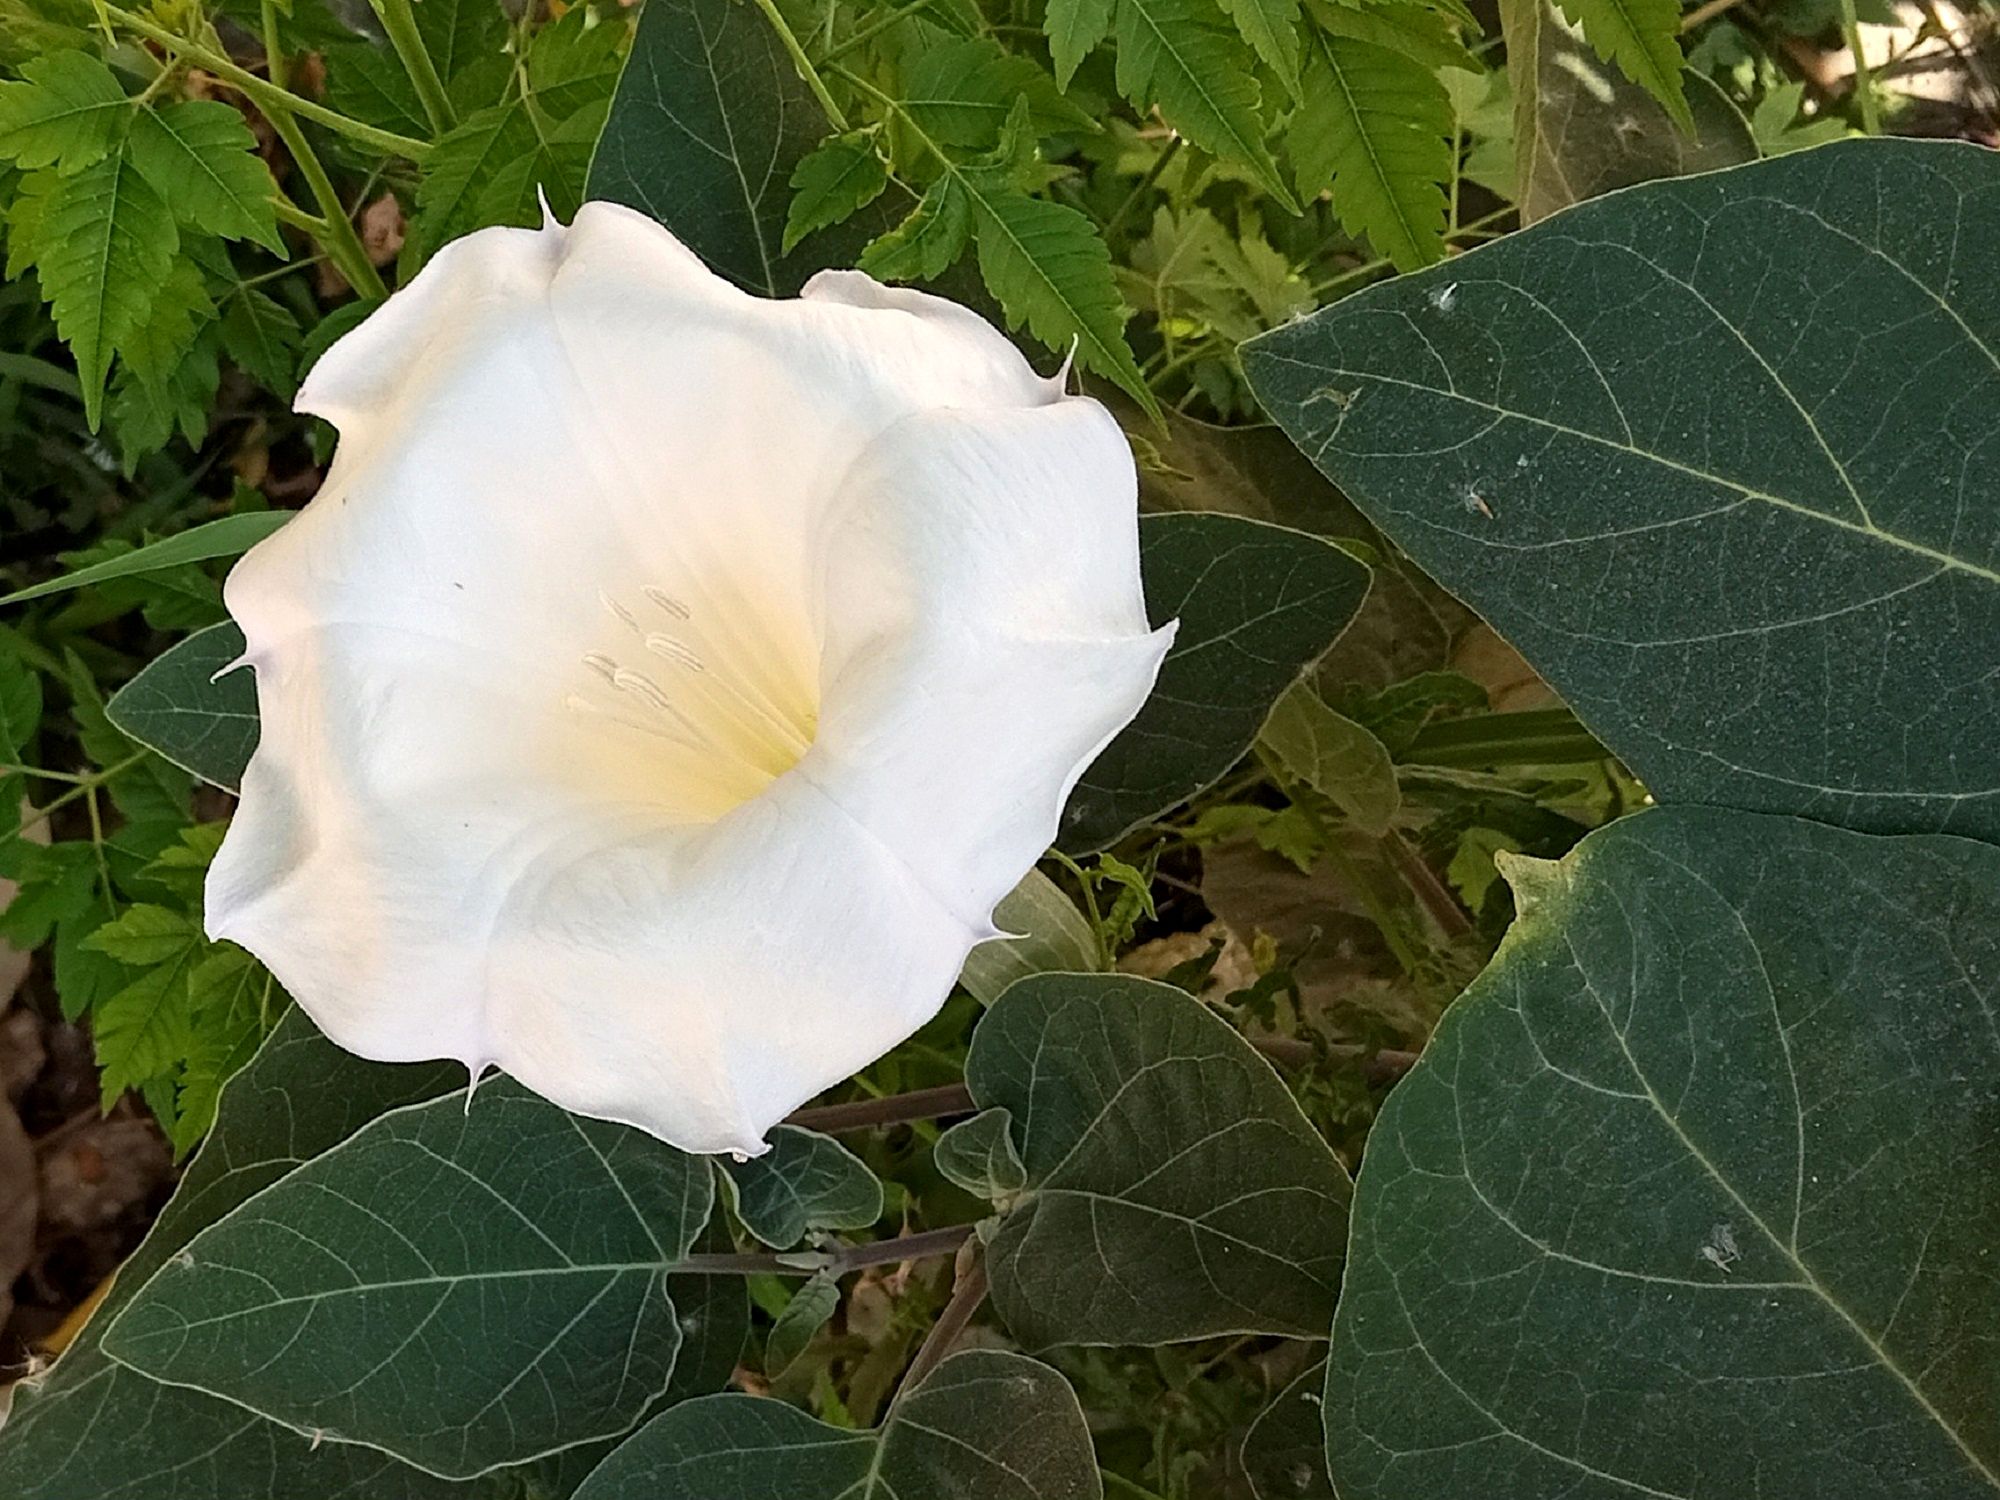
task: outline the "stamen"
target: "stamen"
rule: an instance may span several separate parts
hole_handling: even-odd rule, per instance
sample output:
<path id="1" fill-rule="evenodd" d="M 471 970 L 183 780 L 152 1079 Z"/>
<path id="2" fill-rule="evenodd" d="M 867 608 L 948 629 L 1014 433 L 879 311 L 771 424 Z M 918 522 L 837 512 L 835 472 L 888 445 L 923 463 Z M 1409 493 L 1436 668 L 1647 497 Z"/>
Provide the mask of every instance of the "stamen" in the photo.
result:
<path id="1" fill-rule="evenodd" d="M 687 605 L 654 586 L 646 586 L 643 591 L 648 599 L 665 612 L 684 621 L 691 619 L 692 611 Z"/>
<path id="2" fill-rule="evenodd" d="M 699 656 L 684 642 L 674 637 L 652 632 L 644 637 L 645 644 L 650 651 L 693 672 L 706 672 L 707 668 Z"/>

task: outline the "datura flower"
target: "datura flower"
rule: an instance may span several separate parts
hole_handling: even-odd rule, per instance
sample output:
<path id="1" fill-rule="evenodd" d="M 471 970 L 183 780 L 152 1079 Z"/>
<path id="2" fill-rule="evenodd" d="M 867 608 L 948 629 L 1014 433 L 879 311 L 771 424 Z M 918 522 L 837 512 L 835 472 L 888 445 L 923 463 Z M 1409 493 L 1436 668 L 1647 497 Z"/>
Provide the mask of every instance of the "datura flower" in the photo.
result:
<path id="1" fill-rule="evenodd" d="M 848 272 L 821 273 L 794 300 L 757 299 L 722 281 L 663 228 L 626 208 L 591 202 L 569 227 L 483 230 L 453 244 L 314 366 L 297 404 L 339 428 L 339 449 L 321 494 L 233 569 L 224 592 L 255 671 L 263 734 L 206 891 L 209 930 L 254 952 L 333 1040 L 366 1058 L 494 1065 L 568 1110 L 636 1125 L 686 1150 L 755 1153 L 782 1115 L 896 1045 L 937 1011 L 971 946 L 996 936 L 992 908 L 1046 849 L 1074 781 L 1148 695 L 1172 631 L 1148 628 L 1138 568 L 1135 465 L 1106 410 L 1040 376 L 988 322 L 955 304 Z"/>

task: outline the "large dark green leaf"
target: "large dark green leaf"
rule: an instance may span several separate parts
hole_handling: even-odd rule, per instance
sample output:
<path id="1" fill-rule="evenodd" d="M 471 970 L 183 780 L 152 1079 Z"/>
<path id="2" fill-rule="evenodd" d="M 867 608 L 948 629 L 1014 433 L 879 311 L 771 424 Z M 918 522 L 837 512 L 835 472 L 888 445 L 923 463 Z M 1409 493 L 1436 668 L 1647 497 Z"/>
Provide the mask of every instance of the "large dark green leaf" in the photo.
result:
<path id="1" fill-rule="evenodd" d="M 1321 1391 L 1325 1381 L 1325 1362 L 1321 1360 L 1296 1378 L 1258 1415 L 1245 1436 L 1240 1459 L 1253 1500 L 1337 1500 L 1326 1470 Z"/>
<path id="2" fill-rule="evenodd" d="M 1125 976 L 1044 975 L 1016 983 L 979 1023 L 968 1057 L 965 1078 L 979 1107 L 1011 1111 L 1028 1188 L 992 1237 L 987 1255 L 994 1302 L 1011 1331 L 1027 1346 L 1156 1344 L 1237 1331 L 1322 1336 L 1337 1293 L 1349 1190 L 1346 1174 L 1266 1061 L 1211 1011 L 1174 986 Z"/>
<path id="3" fill-rule="evenodd" d="M 788 255 L 781 249 L 794 169 L 830 131 L 831 126 L 756 7 L 733 0 L 648 0 L 590 169 L 586 194 L 636 207 L 671 229 L 712 267 L 753 292 L 769 296 L 793 295 L 812 272 L 827 265 L 851 265 L 865 243 L 888 228 L 907 203 L 906 194 L 886 194 L 841 225 L 809 236 Z"/>
<path id="4" fill-rule="evenodd" d="M 2000 1492 L 2000 1279 L 1993 1260 L 2000 1237 L 2000 849 L 1954 837 L 1873 837 L 1797 820 L 1704 809 L 1654 810 L 1595 832 L 1560 864 L 1511 865 L 1522 915 L 1492 966 L 1445 1018 L 1422 1061 L 1392 1094 L 1367 1143 L 1326 1395 L 1330 1469 L 1347 1500 L 1459 1500 L 1468 1495 L 1764 1500 L 1967 1500 Z"/>
<path id="5" fill-rule="evenodd" d="M 1682 75 L 1694 131 L 1685 131 L 1651 93 L 1601 58 L 1581 33 L 1565 19 L 1555 0 L 1504 0 L 1499 9 L 1507 43 L 1507 68 L 1514 95 L 1516 196 L 1524 222 L 1532 223 L 1577 202 L 1642 181 L 1738 165 L 1758 159 L 1759 152 L 1748 123 L 1723 91 L 1703 73 L 1692 69 Z"/>
<path id="6" fill-rule="evenodd" d="M 777 1400 L 730 1394 L 689 1401 L 653 1421 L 616 1451 L 577 1492 L 576 1500 L 949 1500 L 1096 1500 L 1102 1494 L 1082 1413 L 1068 1385 L 1054 1370 L 1018 1354 L 973 1350 L 947 1358 L 923 1384 L 896 1402 L 883 1426 L 872 1432 L 829 1426 Z"/>
<path id="7" fill-rule="evenodd" d="M 216 675 L 243 656 L 244 636 L 232 621 L 199 630 L 154 660 L 108 700 L 105 711 L 112 724 L 127 736 L 202 779 L 232 792 L 239 790 L 242 774 L 260 738 L 255 678 L 247 668 Z"/>
<path id="8" fill-rule="evenodd" d="M 575 1118 L 504 1080 L 482 1086 L 469 1108 L 461 1093 L 387 1114 L 204 1230 L 123 1309 L 104 1334 L 107 1352 L 154 1378 L 206 1390 L 297 1429 L 387 1450 L 430 1473 L 463 1478 L 627 1431 L 667 1389 L 682 1331 L 663 1276 L 687 1251 L 707 1219 L 713 1188 L 707 1165 L 631 1129 Z"/>
<path id="9" fill-rule="evenodd" d="M 1152 695 L 1140 713 L 1087 769 L 1065 809 L 1058 843 L 1073 854 L 1103 848 L 1140 823 L 1196 794 L 1228 770 L 1246 752 L 1275 701 L 1353 618 L 1368 590 L 1369 570 L 1336 547 L 1302 532 L 1229 515 L 1177 514 L 1144 517 L 1141 522 L 1142 563 L 1149 616 L 1156 626 L 1178 618 L 1181 625 Z"/>
<path id="10" fill-rule="evenodd" d="M 1591 202 L 1436 269 L 1378 286 L 1244 346 L 1244 366 L 1265 405 L 1307 453 L 1429 571 L 1485 615 L 1659 796 L 1808 815 L 1872 830 L 2000 835 L 2000 677 L 1992 669 L 2000 606 L 2000 286 L 1971 247 L 2000 243 L 2000 155 L 1957 144 L 1861 140 L 1696 178 L 1649 183 Z"/>
<path id="11" fill-rule="evenodd" d="M 99 1346 L 104 1325 L 203 1228 L 306 1160 L 338 1143 L 380 1113 L 448 1090 L 456 1067 L 392 1067 L 364 1062 L 323 1039 L 301 1013 L 287 1015 L 250 1064 L 224 1091 L 215 1126 L 146 1241 L 122 1270 L 104 1307 L 43 1379 L 16 1390 L 11 1416 L 0 1431 L 0 1493 L 18 1500 L 211 1500 L 229 1496 L 325 1496 L 332 1500 L 435 1500 L 467 1493 L 370 1450 L 335 1443 L 314 1449 L 307 1438 L 229 1403 L 194 1391 L 161 1386 L 110 1360 Z"/>

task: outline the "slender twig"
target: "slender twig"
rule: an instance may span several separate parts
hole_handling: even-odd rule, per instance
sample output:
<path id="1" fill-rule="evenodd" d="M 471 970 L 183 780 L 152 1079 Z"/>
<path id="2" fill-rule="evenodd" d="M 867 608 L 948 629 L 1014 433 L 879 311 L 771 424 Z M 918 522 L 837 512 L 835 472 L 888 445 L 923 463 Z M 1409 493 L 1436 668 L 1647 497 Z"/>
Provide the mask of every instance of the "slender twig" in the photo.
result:
<path id="1" fill-rule="evenodd" d="M 960 1253 L 952 1296 L 926 1336 L 903 1376 L 896 1400 L 914 1390 L 950 1354 L 986 1297 L 989 1285 L 983 1255 L 976 1241 L 969 1241 Z"/>
<path id="2" fill-rule="evenodd" d="M 1864 130 L 1872 136 L 1881 133 L 1881 120 L 1870 68 L 1867 61 L 1856 8 L 1855 0 L 1841 0 L 1840 11 L 1842 28 L 1853 62 L 1852 88 L 1859 103 Z"/>
<path id="3" fill-rule="evenodd" d="M 1183 144 L 1182 137 L 1175 133 L 1170 139 L 1143 176 L 1117 208 L 1105 225 L 1103 232 L 1107 239 L 1120 227 L 1130 211 L 1135 207 L 1144 194 L 1154 187 Z"/>
<path id="4" fill-rule="evenodd" d="M 830 61 L 863 44 L 882 32 L 935 3 L 935 0 L 912 0 L 908 3 L 895 9 L 828 48 L 824 54 L 824 60 Z"/>
<path id="5" fill-rule="evenodd" d="M 379 301 L 388 297 L 387 289 L 368 255 L 329 177 L 298 124 L 281 109 L 264 112 L 311 188 L 326 228 L 321 239 L 329 257 L 356 292 L 366 300 Z"/>
<path id="6" fill-rule="evenodd" d="M 265 52 L 265 73 L 272 86 L 282 89 L 287 85 L 287 63 L 280 43 L 277 6 L 274 0 L 260 0 L 262 36 Z"/>
<path id="7" fill-rule="evenodd" d="M 413 85 L 433 131 L 442 134 L 457 124 L 455 112 L 414 18 L 409 0 L 371 0 L 371 5 Z"/>
<path id="8" fill-rule="evenodd" d="M 785 1124 L 831 1133 L 972 1113 L 977 1109 L 965 1084 L 959 1083 L 875 1098 L 798 1110 L 786 1118 Z"/>
<path id="9" fill-rule="evenodd" d="M 726 1252 L 690 1254 L 670 1267 L 670 1274 L 777 1275 L 811 1276 L 825 1271 L 837 1276 L 862 1268 L 956 1254 L 973 1232 L 974 1226 L 968 1224 L 830 1250 L 801 1251 L 779 1254 Z"/>
<path id="10" fill-rule="evenodd" d="M 1382 842 L 1407 884 L 1447 938 L 1461 938 L 1470 935 L 1475 928 L 1471 918 L 1425 860 L 1413 849 L 1400 831 L 1391 830 Z"/>
<path id="11" fill-rule="evenodd" d="M 1679 24 L 1679 31 L 1684 34 L 1691 31 L 1705 22 L 1725 13 L 1739 4 L 1743 0 L 1705 0 L 1705 2 L 1686 14 Z"/>
<path id="12" fill-rule="evenodd" d="M 100 0 L 102 12 L 115 22 L 184 56 L 250 98 L 268 116 L 282 112 L 313 121 L 381 152 L 421 163 L 432 150 L 428 143 L 371 126 L 266 81 L 216 51 L 141 16 Z"/>
<path id="13" fill-rule="evenodd" d="M 755 0 L 758 7 L 766 16 L 802 79 L 813 93 L 836 132 L 844 133 L 849 129 L 842 112 L 774 0 Z"/>

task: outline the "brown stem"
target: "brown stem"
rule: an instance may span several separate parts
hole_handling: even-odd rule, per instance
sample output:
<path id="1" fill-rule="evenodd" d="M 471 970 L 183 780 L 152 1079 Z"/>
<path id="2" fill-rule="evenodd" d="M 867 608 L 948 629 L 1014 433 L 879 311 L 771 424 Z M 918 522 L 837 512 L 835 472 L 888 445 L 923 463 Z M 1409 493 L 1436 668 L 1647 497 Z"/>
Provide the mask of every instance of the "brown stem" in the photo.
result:
<path id="1" fill-rule="evenodd" d="M 1449 938 L 1461 938 L 1474 932 L 1473 923 L 1459 902 L 1428 864 L 1408 843 L 1401 833 L 1392 831 L 1385 840 L 1389 852 L 1405 881 L 1443 933 Z"/>
<path id="2" fill-rule="evenodd" d="M 972 1113 L 977 1109 L 965 1084 L 959 1083 L 876 1098 L 797 1110 L 784 1120 L 785 1124 L 830 1133 Z"/>
<path id="3" fill-rule="evenodd" d="M 971 1235 L 974 1226 L 967 1224 L 827 1251 L 804 1251 L 781 1254 L 724 1252 L 690 1254 L 670 1267 L 671 1274 L 784 1275 L 810 1276 L 826 1270 L 837 1276 L 869 1266 L 898 1263 L 956 1253 Z"/>
<path id="4" fill-rule="evenodd" d="M 953 1294 L 921 1345 L 903 1377 L 897 1399 L 915 1389 L 951 1352 L 987 1295 L 989 1283 L 983 1256 L 976 1241 L 969 1241 L 960 1255 Z"/>

